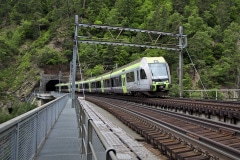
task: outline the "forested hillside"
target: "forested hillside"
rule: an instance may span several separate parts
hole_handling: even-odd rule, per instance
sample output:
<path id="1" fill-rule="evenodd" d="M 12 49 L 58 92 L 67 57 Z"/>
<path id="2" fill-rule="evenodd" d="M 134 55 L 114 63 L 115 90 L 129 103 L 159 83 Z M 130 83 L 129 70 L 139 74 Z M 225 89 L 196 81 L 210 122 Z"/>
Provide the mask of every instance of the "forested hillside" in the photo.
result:
<path id="1" fill-rule="evenodd" d="M 218 88 L 239 88 L 240 84 L 240 14 L 240 0 L 1 0 L 0 13 L 0 27 L 1 31 L 0 38 L 0 106 L 9 105 L 8 100 L 19 100 L 29 94 L 39 82 L 40 72 L 45 65 L 52 65 L 63 64 L 68 65 L 72 58 L 74 23 L 74 15 L 80 15 L 82 23 L 95 24 L 154 30 L 165 32 L 179 33 L 179 26 L 183 26 L 184 30 L 184 34 L 188 35 L 188 45 L 187 50 L 184 50 L 184 89 L 201 89 L 202 87 L 199 82 L 199 73 L 203 83 L 207 89 Z M 121 66 L 137 58 L 145 56 L 164 56 L 170 66 L 173 84 L 173 89 L 171 94 L 177 96 L 178 92 L 178 80 L 177 76 L 178 66 L 178 53 L 173 51 L 117 46 L 91 45 L 81 44 L 79 52 L 81 63 L 89 67 L 84 69 L 84 77 L 93 76 L 105 72 L 104 69 L 109 69 L 116 65 Z M 123 33 L 124 39 L 130 42 L 137 40 L 142 41 L 141 37 L 139 37 Z M 98 32 L 96 29 L 95 34 L 106 38 L 110 37 L 109 33 Z M 198 74 L 194 71 L 193 65 L 197 68 Z M 194 62 L 190 61 L 189 54 Z"/>

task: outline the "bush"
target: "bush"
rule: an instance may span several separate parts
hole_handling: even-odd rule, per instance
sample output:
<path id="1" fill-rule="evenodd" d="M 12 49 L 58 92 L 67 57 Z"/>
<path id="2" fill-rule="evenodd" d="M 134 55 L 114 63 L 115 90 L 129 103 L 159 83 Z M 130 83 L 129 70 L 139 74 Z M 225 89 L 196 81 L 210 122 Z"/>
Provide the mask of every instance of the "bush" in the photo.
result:
<path id="1" fill-rule="evenodd" d="M 7 121 L 11 119 L 27 112 L 37 107 L 37 106 L 32 104 L 28 102 L 25 102 L 19 105 L 15 104 L 14 106 L 13 104 L 12 111 L 11 113 L 1 113 L 0 116 L 0 123 L 6 122 Z"/>
<path id="2" fill-rule="evenodd" d="M 0 116 L 0 124 L 9 120 L 13 118 L 13 115 L 4 113 L 1 113 Z"/>
<path id="3" fill-rule="evenodd" d="M 40 67 L 46 65 L 52 65 L 63 64 L 67 62 L 67 59 L 62 56 L 61 53 L 60 53 L 53 49 L 46 47 L 41 50 L 39 50 L 39 63 Z"/>

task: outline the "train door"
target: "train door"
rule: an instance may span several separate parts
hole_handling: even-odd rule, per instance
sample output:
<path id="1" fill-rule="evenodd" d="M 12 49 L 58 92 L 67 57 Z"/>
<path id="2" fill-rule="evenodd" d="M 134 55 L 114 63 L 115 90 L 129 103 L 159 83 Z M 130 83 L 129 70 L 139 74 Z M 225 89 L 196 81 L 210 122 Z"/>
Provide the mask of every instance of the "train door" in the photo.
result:
<path id="1" fill-rule="evenodd" d="M 126 93 L 127 93 L 126 79 L 126 74 L 124 74 L 121 76 L 122 80 L 122 87 L 124 95 Z"/>
<path id="2" fill-rule="evenodd" d="M 148 81 L 146 73 L 144 69 L 142 69 L 138 70 L 139 75 L 138 73 L 138 84 L 139 90 L 143 91 L 148 90 L 149 90 L 149 86 L 150 88 L 149 83 L 149 79 Z"/>
<path id="3" fill-rule="evenodd" d="M 113 77 L 110 77 L 110 84 L 111 92 L 114 92 L 113 88 L 114 86 L 114 81 Z"/>
<path id="4" fill-rule="evenodd" d="M 140 70 L 137 70 L 137 72 L 136 77 L 137 75 L 136 80 L 137 88 L 140 88 Z"/>

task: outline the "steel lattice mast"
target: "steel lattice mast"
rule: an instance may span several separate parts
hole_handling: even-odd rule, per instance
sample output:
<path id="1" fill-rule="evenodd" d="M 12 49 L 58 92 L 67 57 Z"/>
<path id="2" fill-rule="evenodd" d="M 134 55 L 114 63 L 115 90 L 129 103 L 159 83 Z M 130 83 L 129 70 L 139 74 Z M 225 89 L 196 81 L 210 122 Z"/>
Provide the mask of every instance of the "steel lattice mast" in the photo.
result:
<path id="1" fill-rule="evenodd" d="M 183 35 L 183 28 L 181 25 L 179 28 L 179 33 L 177 34 L 172 33 L 162 32 L 151 30 L 138 29 L 130 28 L 118 27 L 102 25 L 98 25 L 86 24 L 78 23 L 78 15 L 75 15 L 74 47 L 73 50 L 73 67 L 72 72 L 77 72 L 76 71 L 76 54 L 78 49 L 77 45 L 79 44 L 77 43 L 94 44 L 110 45 L 117 46 L 142 47 L 146 48 L 159 49 L 170 50 L 179 52 L 179 81 L 180 93 L 180 97 L 182 97 L 182 84 L 183 70 L 182 72 L 183 64 L 183 55 L 182 51 L 186 46 L 187 48 L 187 35 Z M 151 42 L 136 43 L 122 42 L 119 38 L 121 35 L 123 31 L 130 32 L 134 32 L 138 33 L 147 34 L 151 41 Z M 112 39 L 103 40 L 102 38 L 91 37 L 82 35 L 83 36 L 78 36 L 78 28 L 80 27 L 88 28 L 92 29 L 93 28 L 98 29 L 105 30 L 109 32 L 112 38 Z M 72 73 L 72 98 L 75 98 L 75 78 L 76 74 Z M 171 43 L 166 42 L 165 43 L 160 41 L 164 37 L 165 37 L 169 38 Z M 114 33 L 111 31 L 118 31 L 118 35 L 114 37 Z"/>

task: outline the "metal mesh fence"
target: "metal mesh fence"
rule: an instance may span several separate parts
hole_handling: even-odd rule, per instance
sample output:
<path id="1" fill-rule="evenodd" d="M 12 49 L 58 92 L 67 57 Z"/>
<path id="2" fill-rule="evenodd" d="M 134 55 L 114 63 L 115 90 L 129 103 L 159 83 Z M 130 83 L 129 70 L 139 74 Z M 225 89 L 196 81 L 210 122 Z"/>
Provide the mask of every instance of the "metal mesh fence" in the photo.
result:
<path id="1" fill-rule="evenodd" d="M 38 112 L 38 121 L 37 134 L 38 132 L 37 141 L 37 148 L 39 148 L 43 142 L 47 134 L 46 129 L 46 120 L 47 110 L 46 108 Z"/>
<path id="2" fill-rule="evenodd" d="M 47 124 L 47 134 L 48 134 L 51 128 L 52 120 L 51 115 L 52 109 L 51 104 L 48 108 L 47 106 L 47 122 L 46 120 Z"/>
<path id="3" fill-rule="evenodd" d="M 37 122 L 36 115 L 34 115 L 24 121 L 20 123 L 19 122 L 18 129 L 18 159 L 21 160 L 32 159 L 36 150 L 34 149 L 36 149 L 35 145 L 36 145 L 36 127 Z"/>
<path id="4" fill-rule="evenodd" d="M 4 159 L 8 160 L 15 159 L 15 153 L 16 147 L 15 143 L 16 137 L 15 127 L 12 127 L 12 128 L 2 133 L 1 132 L 0 139 L 0 159 Z"/>
<path id="5" fill-rule="evenodd" d="M 57 119 L 57 118 L 66 104 L 69 97 L 70 96 L 66 95 L 28 112 L 9 121 L 4 123 L 0 124 L 0 160 L 20 160 L 33 159 L 37 152 L 40 148 L 44 141 L 51 128 Z"/>

